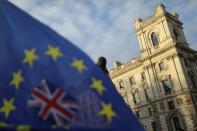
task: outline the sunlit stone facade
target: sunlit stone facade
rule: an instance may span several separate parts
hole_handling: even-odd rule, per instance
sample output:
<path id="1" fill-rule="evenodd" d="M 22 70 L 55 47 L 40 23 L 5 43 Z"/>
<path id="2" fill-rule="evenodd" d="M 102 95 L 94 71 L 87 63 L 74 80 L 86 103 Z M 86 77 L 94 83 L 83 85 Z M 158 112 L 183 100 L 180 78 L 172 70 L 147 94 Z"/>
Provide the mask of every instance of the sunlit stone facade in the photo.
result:
<path id="1" fill-rule="evenodd" d="M 163 4 L 158 4 L 153 15 L 144 20 L 140 19 L 136 19 L 134 23 L 135 25 L 135 30 L 140 48 L 140 58 L 130 59 L 128 63 L 115 62 L 114 68 L 110 70 L 110 76 L 117 89 L 123 97 L 125 101 L 130 107 L 142 123 L 147 131 L 193 131 L 197 123 L 197 52 L 189 47 L 183 31 L 182 22 L 180 21 L 177 13 L 171 13 L 167 12 Z"/>

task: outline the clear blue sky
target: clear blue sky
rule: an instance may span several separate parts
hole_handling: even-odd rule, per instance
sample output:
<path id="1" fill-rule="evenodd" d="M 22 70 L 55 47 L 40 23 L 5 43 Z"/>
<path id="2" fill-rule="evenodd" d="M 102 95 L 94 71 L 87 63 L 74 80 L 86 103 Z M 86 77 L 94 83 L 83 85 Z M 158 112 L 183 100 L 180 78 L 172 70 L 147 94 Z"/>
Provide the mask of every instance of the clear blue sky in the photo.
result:
<path id="1" fill-rule="evenodd" d="M 135 19 L 139 17 L 143 19 L 153 14 L 155 10 L 155 6 L 161 1 L 166 7 L 167 11 L 172 12 L 177 12 L 180 16 L 181 21 L 184 23 L 184 31 L 188 42 L 193 49 L 197 50 L 197 0 L 129 0 L 10 0 L 16 5 L 35 17 L 55 30 L 60 34 L 65 37 L 88 54 L 94 61 L 100 56 L 105 56 L 108 60 L 108 67 L 111 68 L 114 61 L 118 60 L 119 61 L 126 62 L 135 57 L 140 55 L 139 52 L 139 48 L 135 33 L 134 32 L 134 27 L 133 23 Z"/>

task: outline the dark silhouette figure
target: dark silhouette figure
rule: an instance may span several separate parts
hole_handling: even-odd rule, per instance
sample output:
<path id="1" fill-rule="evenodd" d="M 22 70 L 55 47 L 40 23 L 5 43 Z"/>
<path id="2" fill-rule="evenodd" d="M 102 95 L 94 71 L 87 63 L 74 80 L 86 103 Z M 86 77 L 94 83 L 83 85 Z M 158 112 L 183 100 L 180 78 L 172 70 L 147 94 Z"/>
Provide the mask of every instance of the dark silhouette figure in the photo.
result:
<path id="1" fill-rule="evenodd" d="M 108 71 L 106 67 L 107 61 L 105 57 L 102 56 L 98 58 L 97 64 L 104 73 L 108 75 Z"/>

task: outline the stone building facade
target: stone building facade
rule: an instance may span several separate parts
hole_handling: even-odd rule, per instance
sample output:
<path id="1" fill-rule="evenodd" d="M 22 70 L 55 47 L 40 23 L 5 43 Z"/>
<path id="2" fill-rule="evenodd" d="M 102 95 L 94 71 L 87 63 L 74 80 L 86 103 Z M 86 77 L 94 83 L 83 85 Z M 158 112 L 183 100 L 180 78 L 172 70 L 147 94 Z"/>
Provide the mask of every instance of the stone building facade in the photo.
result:
<path id="1" fill-rule="evenodd" d="M 134 23 L 135 25 L 135 30 L 140 48 L 140 57 L 132 59 L 126 63 L 115 62 L 114 68 L 110 70 L 110 76 L 117 89 L 121 94 L 126 102 L 141 121 L 147 131 L 193 131 L 197 124 L 197 51 L 190 48 L 185 37 L 182 26 L 183 24 L 179 19 L 179 15 L 176 13 L 171 13 L 167 12 L 163 4 L 158 4 L 153 15 L 144 20 L 140 19 L 136 19 Z"/>

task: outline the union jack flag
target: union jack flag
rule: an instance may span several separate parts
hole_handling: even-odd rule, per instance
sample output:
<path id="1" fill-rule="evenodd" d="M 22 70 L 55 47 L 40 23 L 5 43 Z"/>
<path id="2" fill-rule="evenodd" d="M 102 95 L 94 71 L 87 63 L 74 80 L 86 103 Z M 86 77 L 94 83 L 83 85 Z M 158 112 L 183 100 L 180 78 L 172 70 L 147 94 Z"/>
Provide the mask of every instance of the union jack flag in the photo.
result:
<path id="1" fill-rule="evenodd" d="M 38 87 L 35 88 L 32 93 L 33 100 L 29 100 L 28 102 L 28 106 L 31 107 L 35 107 L 39 106 L 41 107 L 39 112 L 38 115 L 44 120 L 45 120 L 49 117 L 50 113 L 53 117 L 55 121 L 57 126 L 61 126 L 65 125 L 65 120 L 70 121 L 73 119 L 76 113 L 76 110 L 80 108 L 80 104 L 75 100 L 71 99 L 64 99 L 66 95 L 60 88 L 56 88 L 56 89 L 52 95 L 50 92 L 49 87 L 46 81 L 42 79 Z"/>

